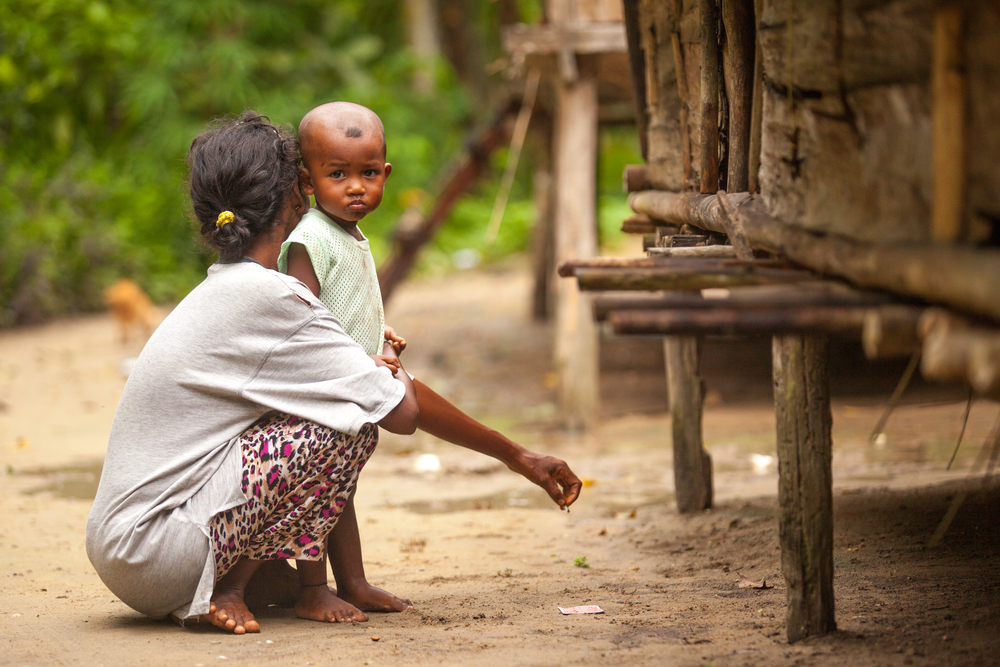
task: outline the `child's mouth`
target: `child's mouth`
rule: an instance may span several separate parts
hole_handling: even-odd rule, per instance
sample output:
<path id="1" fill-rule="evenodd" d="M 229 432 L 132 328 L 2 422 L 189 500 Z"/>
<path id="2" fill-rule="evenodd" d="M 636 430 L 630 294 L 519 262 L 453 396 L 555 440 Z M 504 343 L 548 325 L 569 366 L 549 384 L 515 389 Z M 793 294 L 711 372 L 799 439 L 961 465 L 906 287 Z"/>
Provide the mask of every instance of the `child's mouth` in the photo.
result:
<path id="1" fill-rule="evenodd" d="M 353 201 L 346 207 L 350 210 L 354 211 L 365 210 L 365 203 L 359 200 L 357 201 Z"/>

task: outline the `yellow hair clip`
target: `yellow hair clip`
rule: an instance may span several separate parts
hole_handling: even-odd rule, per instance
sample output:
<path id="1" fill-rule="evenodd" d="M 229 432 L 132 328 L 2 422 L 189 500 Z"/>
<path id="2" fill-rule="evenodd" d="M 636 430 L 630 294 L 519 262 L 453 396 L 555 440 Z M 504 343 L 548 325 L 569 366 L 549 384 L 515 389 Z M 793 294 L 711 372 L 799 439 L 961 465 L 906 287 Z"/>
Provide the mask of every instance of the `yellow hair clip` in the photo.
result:
<path id="1" fill-rule="evenodd" d="M 235 218 L 233 213 L 227 210 L 220 213 L 217 220 L 216 225 L 220 228 L 229 223 L 233 222 Z"/>

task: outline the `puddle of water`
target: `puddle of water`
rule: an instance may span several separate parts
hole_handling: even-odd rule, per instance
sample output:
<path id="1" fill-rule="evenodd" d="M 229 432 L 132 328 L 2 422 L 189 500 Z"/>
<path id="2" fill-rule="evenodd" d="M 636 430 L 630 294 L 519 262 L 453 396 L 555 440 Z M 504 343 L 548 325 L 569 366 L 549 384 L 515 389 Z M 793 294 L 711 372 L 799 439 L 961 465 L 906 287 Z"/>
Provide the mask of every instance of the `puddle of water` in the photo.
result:
<path id="1" fill-rule="evenodd" d="M 553 507 L 553 502 L 545 492 L 538 488 L 505 491 L 490 495 L 471 498 L 421 500 L 392 506 L 402 508 L 418 514 L 441 514 L 473 510 L 518 509 L 549 509 Z M 588 504 L 609 511 L 626 511 L 649 505 L 674 502 L 674 494 L 645 494 L 632 492 L 627 494 L 606 493 L 594 494 L 594 489 L 588 489 Z"/>
<path id="2" fill-rule="evenodd" d="M 52 468 L 48 468 L 20 471 L 15 474 L 38 477 L 44 481 L 42 485 L 24 491 L 24 495 L 36 495 L 42 493 L 51 493 L 57 497 L 70 499 L 91 500 L 95 498 L 103 466 L 103 462 Z"/>

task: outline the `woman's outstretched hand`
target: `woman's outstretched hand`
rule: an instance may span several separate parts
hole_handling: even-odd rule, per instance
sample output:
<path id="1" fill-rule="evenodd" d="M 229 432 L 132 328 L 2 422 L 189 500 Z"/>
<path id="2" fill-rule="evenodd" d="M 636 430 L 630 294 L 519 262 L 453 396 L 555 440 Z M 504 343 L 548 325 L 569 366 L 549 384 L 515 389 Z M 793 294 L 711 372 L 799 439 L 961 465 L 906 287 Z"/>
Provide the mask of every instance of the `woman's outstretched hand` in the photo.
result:
<path id="1" fill-rule="evenodd" d="M 556 504 L 562 509 L 567 509 L 578 498 L 582 485 L 581 480 L 576 476 L 565 462 L 552 456 L 542 455 L 528 451 L 524 451 L 516 467 L 511 466 L 513 470 L 544 489 Z"/>

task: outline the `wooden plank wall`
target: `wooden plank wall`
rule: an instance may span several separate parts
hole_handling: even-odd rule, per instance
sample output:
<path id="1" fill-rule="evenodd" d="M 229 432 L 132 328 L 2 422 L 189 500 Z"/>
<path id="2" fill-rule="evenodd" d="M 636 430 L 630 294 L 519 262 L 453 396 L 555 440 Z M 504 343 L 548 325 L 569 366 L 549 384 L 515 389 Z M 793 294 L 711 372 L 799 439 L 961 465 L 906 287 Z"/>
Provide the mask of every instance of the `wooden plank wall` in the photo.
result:
<path id="1" fill-rule="evenodd" d="M 962 8 L 965 18 L 962 45 L 968 98 L 966 108 L 965 203 L 958 241 L 978 242 L 1000 230 L 1000 169 L 995 168 L 1000 149 L 1000 19 L 1000 2 L 979 0 L 951 3 L 932 0 L 759 0 L 761 18 L 758 32 L 763 58 L 763 113 L 759 184 L 768 211 L 781 220 L 813 230 L 836 233 L 869 242 L 930 241 L 934 190 L 934 102 L 932 83 L 935 12 L 952 5 Z M 640 0 L 640 20 L 647 75 L 649 179 L 653 188 L 674 191 L 690 190 L 699 179 L 700 149 L 700 61 L 698 0 Z M 678 35 L 683 62 L 690 157 L 685 160 L 681 131 L 681 102 L 671 36 Z M 685 183 L 684 164 L 691 164 L 689 180 Z"/>

